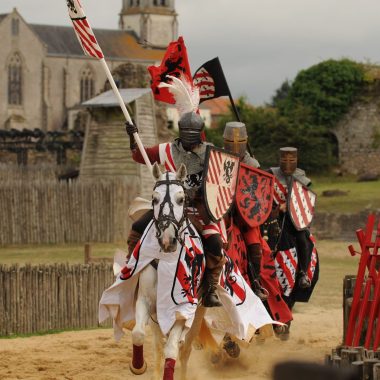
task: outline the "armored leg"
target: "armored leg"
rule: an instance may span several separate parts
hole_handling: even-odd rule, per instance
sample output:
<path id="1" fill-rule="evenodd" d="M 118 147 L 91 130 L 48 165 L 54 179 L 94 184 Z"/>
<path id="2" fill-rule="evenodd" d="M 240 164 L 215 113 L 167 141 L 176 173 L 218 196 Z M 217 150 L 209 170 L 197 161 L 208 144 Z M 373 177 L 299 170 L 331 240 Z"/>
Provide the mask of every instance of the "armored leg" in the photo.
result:
<path id="1" fill-rule="evenodd" d="M 298 259 L 299 269 L 299 276 L 298 285 L 302 288 L 308 288 L 312 285 L 306 273 L 309 265 L 310 257 L 310 246 L 307 235 L 306 231 L 298 231 L 296 234 L 296 239 Z"/>
<path id="2" fill-rule="evenodd" d="M 260 279 L 261 267 L 262 251 L 261 246 L 258 242 L 254 244 L 250 244 L 247 248 L 248 270 L 248 275 L 252 285 L 252 289 L 257 296 L 262 300 L 266 300 L 268 297 L 268 291 L 260 285 Z"/>
<path id="3" fill-rule="evenodd" d="M 217 286 L 219 282 L 219 278 L 223 267 L 226 261 L 222 253 L 222 241 L 220 235 L 215 234 L 205 239 L 204 244 L 204 248 L 206 260 L 206 268 L 204 278 L 204 286 L 203 305 L 206 307 L 217 307 L 222 306 L 215 291 Z"/>

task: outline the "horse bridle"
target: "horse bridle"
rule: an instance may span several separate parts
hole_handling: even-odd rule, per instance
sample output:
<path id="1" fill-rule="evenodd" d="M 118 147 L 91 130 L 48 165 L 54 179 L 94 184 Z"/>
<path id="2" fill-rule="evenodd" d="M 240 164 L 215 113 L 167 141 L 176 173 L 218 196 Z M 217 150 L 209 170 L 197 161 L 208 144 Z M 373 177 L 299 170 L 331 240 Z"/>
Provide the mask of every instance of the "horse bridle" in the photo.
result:
<path id="1" fill-rule="evenodd" d="M 184 184 L 178 180 L 173 180 L 169 179 L 169 172 L 165 172 L 166 178 L 167 179 L 163 180 L 157 181 L 154 187 L 153 191 L 158 187 L 162 185 L 166 185 L 166 190 L 164 198 L 161 204 L 160 203 L 159 215 L 157 219 L 153 215 L 153 220 L 156 227 L 156 235 L 157 239 L 160 235 L 160 232 L 168 228 L 170 224 L 173 224 L 175 229 L 175 238 L 180 241 L 179 232 L 186 218 L 186 210 L 184 206 L 184 210 L 181 220 L 177 221 L 174 214 L 174 206 L 172 201 L 170 197 L 169 186 L 172 185 L 177 185 L 183 188 L 185 194 Z M 162 213 L 164 208 L 167 203 L 169 207 L 169 213 L 165 215 Z M 152 201 L 152 205 L 154 208 L 153 199 Z"/>

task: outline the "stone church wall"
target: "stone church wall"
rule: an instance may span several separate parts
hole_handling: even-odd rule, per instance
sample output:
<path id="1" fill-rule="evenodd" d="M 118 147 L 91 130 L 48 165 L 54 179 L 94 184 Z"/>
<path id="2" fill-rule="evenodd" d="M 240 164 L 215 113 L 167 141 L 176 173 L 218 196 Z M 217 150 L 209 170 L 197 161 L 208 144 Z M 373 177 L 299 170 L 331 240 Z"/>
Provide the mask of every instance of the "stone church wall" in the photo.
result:
<path id="1" fill-rule="evenodd" d="M 26 23 L 16 14 L 9 14 L 0 25 L 0 37 L 2 54 L 0 54 L 0 67 L 2 71 L 0 78 L 0 128 L 16 126 L 20 129 L 25 128 L 40 128 L 42 124 L 42 115 L 41 111 L 42 95 L 42 76 L 43 58 L 46 53 L 44 47 Z M 14 53 L 19 53 L 22 63 L 22 88 L 23 94 L 22 105 L 8 105 L 8 66 L 9 60 Z M 12 36 L 12 18 L 19 18 L 19 32 L 17 36 Z"/>

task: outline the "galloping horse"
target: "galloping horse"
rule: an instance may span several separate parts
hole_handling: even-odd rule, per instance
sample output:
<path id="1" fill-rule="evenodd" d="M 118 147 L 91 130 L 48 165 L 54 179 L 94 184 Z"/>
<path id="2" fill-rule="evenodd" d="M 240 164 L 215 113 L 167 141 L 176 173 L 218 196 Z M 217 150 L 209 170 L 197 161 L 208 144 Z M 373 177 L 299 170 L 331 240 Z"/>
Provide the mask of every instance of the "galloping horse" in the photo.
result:
<path id="1" fill-rule="evenodd" d="M 159 167 L 156 163 L 153 167 L 153 174 L 156 181 L 152 196 L 153 218 L 133 252 L 124 268 L 116 265 L 116 282 L 104 292 L 100 301 L 99 316 L 101 322 L 111 315 L 114 320 L 115 339 L 119 339 L 123 334 L 123 328 L 130 328 L 134 325 L 132 331 L 133 353 L 130 369 L 135 374 L 141 374 L 146 371 L 147 365 L 144 359 L 143 348 L 146 332 L 146 325 L 150 323 L 154 338 L 155 367 L 154 378 L 160 378 L 164 356 L 165 360 L 163 380 L 172 380 L 176 361 L 178 356 L 181 363 L 181 377 L 185 380 L 187 363 L 191 350 L 191 343 L 194 337 L 198 335 L 205 312 L 203 307 L 198 307 L 198 291 L 205 265 L 201 240 L 199 235 L 186 216 L 184 180 L 187 174 L 186 167 L 182 164 L 176 173 L 166 172 L 162 174 Z"/>
<path id="2" fill-rule="evenodd" d="M 185 380 L 188 360 L 193 339 L 200 336 L 200 342 L 210 342 L 210 331 L 204 328 L 205 307 L 198 306 L 198 293 L 205 265 L 202 243 L 199 234 L 186 216 L 184 180 L 186 176 L 186 167 L 182 164 L 176 173 L 162 173 L 156 163 L 152 169 L 156 182 L 152 197 L 153 217 L 127 263 L 121 270 L 115 267 L 117 276 L 115 283 L 104 292 L 100 301 L 99 316 L 100 323 L 111 315 L 114 321 L 114 328 L 116 340 L 122 336 L 124 327 L 132 328 L 133 356 L 130 365 L 131 371 L 136 374 L 144 373 L 147 367 L 143 353 L 146 325 L 150 323 L 154 337 L 155 368 L 154 378 L 160 377 L 164 356 L 165 360 L 163 380 L 173 380 L 175 364 L 178 356 L 181 364 L 181 378 Z M 217 326 L 230 336 L 242 340 L 250 339 L 249 335 L 266 324 L 276 323 L 270 317 L 261 301 L 255 296 L 230 258 L 222 274 L 217 291 L 228 320 L 213 319 L 212 312 L 207 318 L 213 320 L 213 326 Z"/>

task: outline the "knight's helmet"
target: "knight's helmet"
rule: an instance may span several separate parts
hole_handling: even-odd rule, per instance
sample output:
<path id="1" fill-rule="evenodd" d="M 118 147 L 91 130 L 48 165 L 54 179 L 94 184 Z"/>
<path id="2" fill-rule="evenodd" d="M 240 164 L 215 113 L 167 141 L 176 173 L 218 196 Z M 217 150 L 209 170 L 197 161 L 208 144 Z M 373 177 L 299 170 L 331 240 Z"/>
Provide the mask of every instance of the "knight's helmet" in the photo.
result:
<path id="1" fill-rule="evenodd" d="M 246 127 L 244 123 L 235 121 L 226 123 L 223 135 L 224 143 L 224 148 L 228 151 L 232 153 L 238 154 L 240 158 L 243 158 L 245 154 L 247 149 L 247 145 L 248 137 Z"/>
<path id="2" fill-rule="evenodd" d="M 280 148 L 280 168 L 282 172 L 286 175 L 292 175 L 295 171 L 297 167 L 297 148 L 291 147 L 284 147 Z"/>
<path id="3" fill-rule="evenodd" d="M 189 150 L 195 146 L 200 144 L 202 142 L 201 133 L 204 127 L 204 121 L 198 113 L 194 112 L 188 112 L 183 114 L 180 119 L 178 123 L 179 131 L 179 137 L 181 141 L 182 145 L 185 150 Z"/>
<path id="4" fill-rule="evenodd" d="M 193 84 L 191 78 L 184 75 L 181 75 L 178 79 L 176 76 L 168 75 L 166 77 L 167 82 L 162 82 L 157 86 L 160 88 L 167 88 L 169 92 L 173 95 L 175 102 L 175 106 L 179 112 L 180 118 L 178 125 L 179 127 L 179 135 L 182 145 L 185 150 L 190 150 L 195 146 L 200 144 L 202 141 L 201 133 L 204 127 L 204 122 L 201 116 L 197 112 L 199 108 L 200 97 L 199 92 L 199 88 Z"/>

